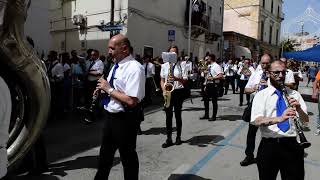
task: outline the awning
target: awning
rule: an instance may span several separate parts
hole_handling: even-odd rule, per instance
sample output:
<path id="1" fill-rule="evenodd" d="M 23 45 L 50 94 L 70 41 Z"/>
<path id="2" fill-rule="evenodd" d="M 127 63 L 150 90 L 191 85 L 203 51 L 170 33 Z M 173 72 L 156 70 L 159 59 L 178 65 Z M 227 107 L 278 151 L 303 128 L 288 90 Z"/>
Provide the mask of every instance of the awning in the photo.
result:
<path id="1" fill-rule="evenodd" d="M 317 46 L 307 49 L 303 51 L 291 52 L 285 52 L 283 56 L 288 59 L 292 59 L 300 61 L 307 61 L 316 62 L 320 62 L 320 45 L 317 45 Z"/>

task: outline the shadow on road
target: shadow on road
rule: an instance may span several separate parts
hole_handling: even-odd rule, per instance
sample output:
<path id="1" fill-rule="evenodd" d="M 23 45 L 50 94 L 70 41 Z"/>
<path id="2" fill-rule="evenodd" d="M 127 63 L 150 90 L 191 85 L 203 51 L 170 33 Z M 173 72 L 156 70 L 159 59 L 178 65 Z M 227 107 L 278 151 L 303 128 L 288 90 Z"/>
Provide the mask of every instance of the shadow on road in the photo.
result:
<path id="1" fill-rule="evenodd" d="M 204 108 L 190 107 L 185 107 L 187 108 L 183 108 L 182 111 L 203 111 L 206 109 Z"/>
<path id="2" fill-rule="evenodd" d="M 39 175 L 35 175 L 35 176 L 30 175 L 18 176 L 11 179 L 13 180 L 59 180 L 59 178 L 55 176 L 51 175 L 43 174 Z"/>
<path id="3" fill-rule="evenodd" d="M 242 118 L 242 116 L 240 115 L 222 115 L 218 117 L 222 120 L 234 121 L 243 119 Z"/>
<path id="4" fill-rule="evenodd" d="M 224 136 L 216 135 L 203 135 L 201 136 L 195 136 L 190 139 L 186 141 L 184 141 L 184 143 L 188 143 L 190 145 L 201 147 L 207 147 L 209 145 L 214 145 L 224 139 Z"/>
<path id="5" fill-rule="evenodd" d="M 156 128 L 151 128 L 148 130 L 142 132 L 143 135 L 159 135 L 161 134 L 166 135 L 166 127 L 154 127 Z M 176 131 L 176 127 L 173 127 L 173 132 Z"/>
<path id="6" fill-rule="evenodd" d="M 80 157 L 74 160 L 67 161 L 59 163 L 51 164 L 49 165 L 49 169 L 50 175 L 54 175 L 63 176 L 67 175 L 67 172 L 65 171 L 80 169 L 89 168 L 93 169 L 97 169 L 98 164 L 98 160 L 99 156 L 87 156 L 85 157 Z M 120 163 L 120 159 L 119 157 L 115 157 L 114 161 L 113 166 L 115 166 Z"/>
<path id="7" fill-rule="evenodd" d="M 304 101 L 313 103 L 317 103 L 318 101 L 319 100 L 312 99 L 312 95 L 306 94 L 301 94 L 302 98 L 303 96 Z"/>
<path id="8" fill-rule="evenodd" d="M 170 180 L 212 180 L 210 179 L 203 178 L 201 177 L 196 175 L 188 174 L 173 174 L 167 179 Z"/>

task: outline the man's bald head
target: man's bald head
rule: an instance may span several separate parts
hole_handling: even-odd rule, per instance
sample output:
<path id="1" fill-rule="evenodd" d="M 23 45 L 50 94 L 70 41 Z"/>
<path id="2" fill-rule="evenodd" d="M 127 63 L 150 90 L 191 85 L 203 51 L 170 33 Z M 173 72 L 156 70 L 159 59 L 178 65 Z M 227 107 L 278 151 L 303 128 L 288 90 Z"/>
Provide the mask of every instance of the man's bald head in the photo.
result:
<path id="1" fill-rule="evenodd" d="M 108 46 L 109 51 L 108 51 L 112 56 L 115 60 L 117 62 L 121 61 L 121 60 L 130 55 L 130 49 L 131 45 L 129 39 L 125 36 L 121 34 L 120 34 L 113 36 L 110 40 Z"/>
<path id="2" fill-rule="evenodd" d="M 260 63 L 263 70 L 265 71 L 269 68 L 271 61 L 272 58 L 271 57 L 269 54 L 264 54 L 261 58 L 261 59 Z"/>

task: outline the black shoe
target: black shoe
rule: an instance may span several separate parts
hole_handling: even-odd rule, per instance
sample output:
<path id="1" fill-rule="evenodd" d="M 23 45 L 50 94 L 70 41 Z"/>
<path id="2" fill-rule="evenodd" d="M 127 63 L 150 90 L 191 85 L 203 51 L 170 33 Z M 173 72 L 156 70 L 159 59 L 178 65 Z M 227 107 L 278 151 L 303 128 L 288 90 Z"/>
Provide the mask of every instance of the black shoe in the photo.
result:
<path id="1" fill-rule="evenodd" d="M 205 115 L 199 118 L 202 120 L 205 119 L 209 119 L 209 115 Z"/>
<path id="2" fill-rule="evenodd" d="M 227 95 L 227 93 L 224 93 L 224 95 Z"/>
<path id="3" fill-rule="evenodd" d="M 181 145 L 182 143 L 181 138 L 179 137 L 177 137 L 175 143 L 175 145 Z"/>
<path id="4" fill-rule="evenodd" d="M 212 117 L 207 121 L 216 121 L 216 117 Z"/>
<path id="5" fill-rule="evenodd" d="M 243 106 L 242 102 L 241 104 L 240 102 L 239 106 Z"/>
<path id="6" fill-rule="evenodd" d="M 248 166 L 252 164 L 256 163 L 256 159 L 253 157 L 246 156 L 244 160 L 240 162 L 240 165 L 243 166 Z"/>
<path id="7" fill-rule="evenodd" d="M 163 145 L 162 143 L 162 148 L 166 148 L 171 146 L 174 145 L 171 139 L 167 139 L 165 143 Z"/>

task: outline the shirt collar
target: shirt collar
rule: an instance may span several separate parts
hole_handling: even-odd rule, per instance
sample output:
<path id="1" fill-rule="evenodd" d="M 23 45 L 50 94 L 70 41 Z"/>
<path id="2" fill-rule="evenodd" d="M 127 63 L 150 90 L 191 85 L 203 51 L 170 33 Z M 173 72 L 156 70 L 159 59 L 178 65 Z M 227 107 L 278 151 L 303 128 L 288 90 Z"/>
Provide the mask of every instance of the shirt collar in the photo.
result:
<path id="1" fill-rule="evenodd" d="M 119 62 L 118 61 L 119 66 L 122 66 L 123 65 L 127 62 L 133 59 L 134 58 L 130 55 L 126 57 Z"/>

